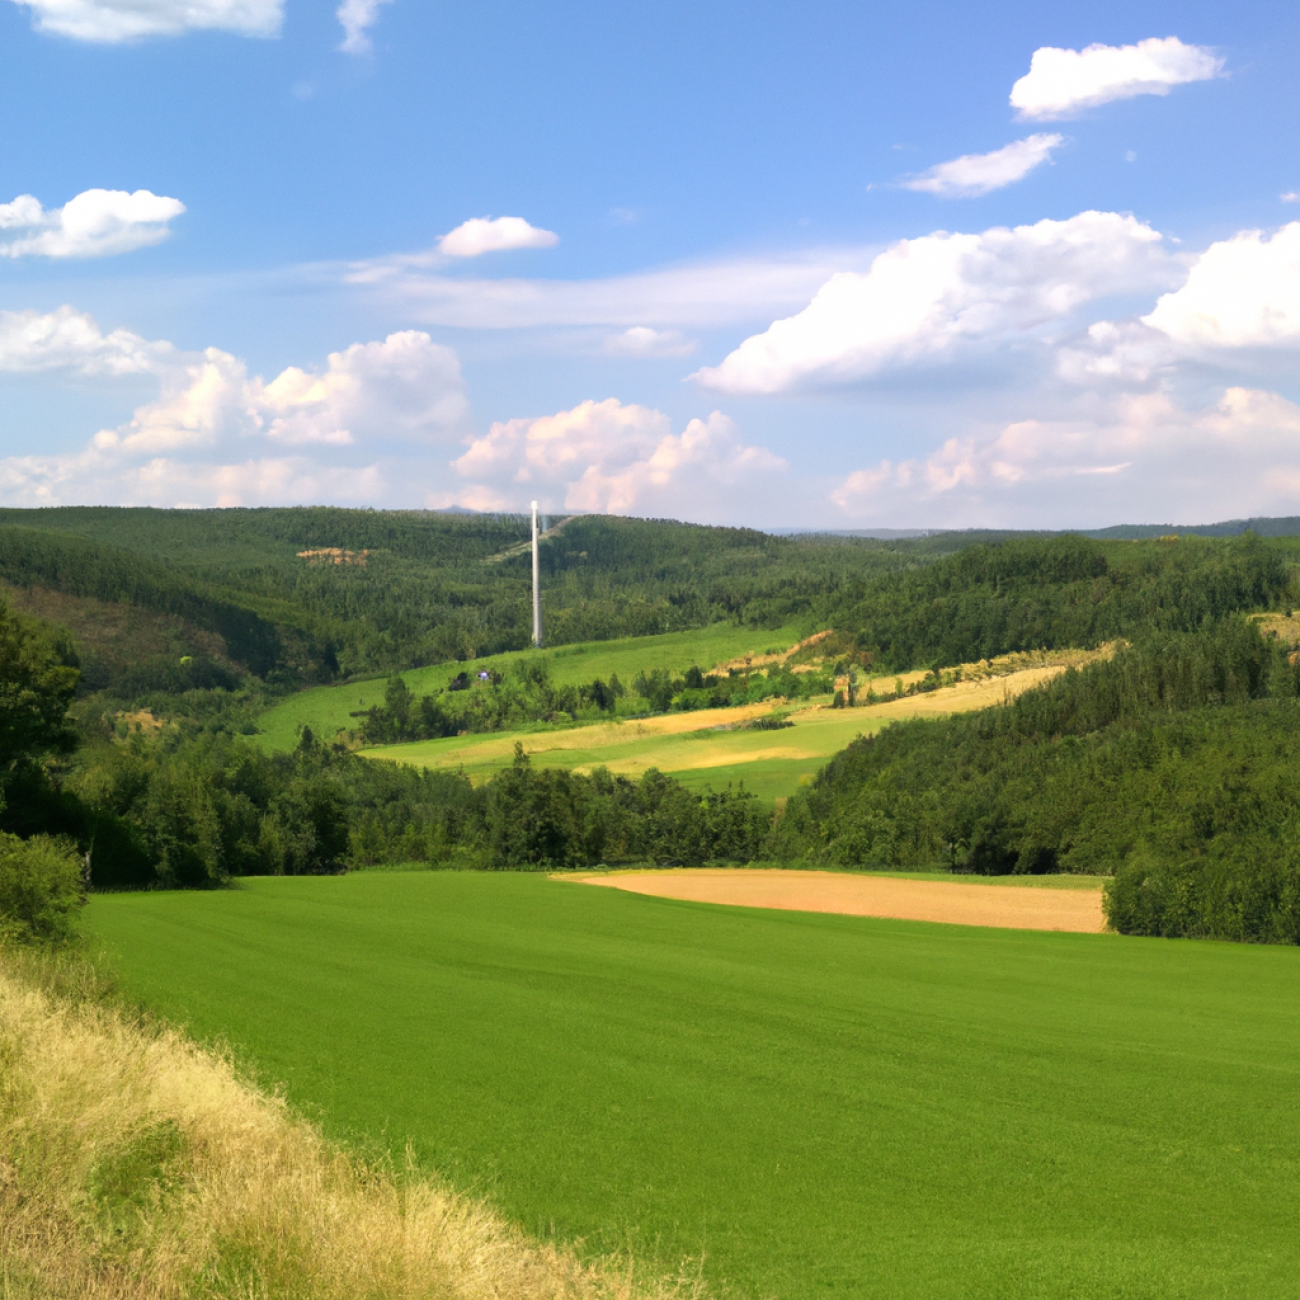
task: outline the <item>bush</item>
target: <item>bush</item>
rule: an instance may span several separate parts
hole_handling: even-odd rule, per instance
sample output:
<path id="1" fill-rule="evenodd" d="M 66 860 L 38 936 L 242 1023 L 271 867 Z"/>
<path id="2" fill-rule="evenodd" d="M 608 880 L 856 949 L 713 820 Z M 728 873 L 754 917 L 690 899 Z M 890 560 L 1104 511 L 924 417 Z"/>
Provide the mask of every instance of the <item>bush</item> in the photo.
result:
<path id="1" fill-rule="evenodd" d="M 82 862 L 73 850 L 63 842 L 44 836 L 23 840 L 16 836 L 0 833 L 0 933 L 26 941 L 61 941 L 72 937 L 77 910 L 84 901 Z"/>
<path id="2" fill-rule="evenodd" d="M 1300 862 L 1291 825 L 1282 837 L 1260 834 L 1245 839 L 1220 838 L 1204 851 L 1168 861 L 1142 851 L 1119 867 L 1107 887 L 1105 905 L 1109 924 L 1121 933 L 1153 936 L 1215 938 L 1241 942 L 1300 943 Z"/>

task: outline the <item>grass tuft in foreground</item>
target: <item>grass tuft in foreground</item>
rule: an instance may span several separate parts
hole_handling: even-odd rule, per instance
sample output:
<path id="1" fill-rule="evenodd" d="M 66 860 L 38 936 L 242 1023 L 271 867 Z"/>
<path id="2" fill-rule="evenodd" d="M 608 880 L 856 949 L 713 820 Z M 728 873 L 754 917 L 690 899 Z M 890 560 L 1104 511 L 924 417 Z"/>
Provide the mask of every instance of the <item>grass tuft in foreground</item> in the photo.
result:
<path id="1" fill-rule="evenodd" d="M 660 1300 L 699 1294 L 694 1281 L 644 1282 L 627 1263 L 586 1264 L 559 1248 L 532 1243 L 492 1212 L 426 1179 L 358 1161 L 327 1144 L 311 1127 L 239 1079 L 228 1062 L 198 1048 L 171 1029 L 134 1022 L 106 1004 L 85 965 L 43 962 L 14 949 L 0 949 L 0 1293 L 5 1297 L 93 1297 L 98 1300 L 141 1300 L 296 1297 L 320 1300 L 511 1297 L 520 1300 Z"/>

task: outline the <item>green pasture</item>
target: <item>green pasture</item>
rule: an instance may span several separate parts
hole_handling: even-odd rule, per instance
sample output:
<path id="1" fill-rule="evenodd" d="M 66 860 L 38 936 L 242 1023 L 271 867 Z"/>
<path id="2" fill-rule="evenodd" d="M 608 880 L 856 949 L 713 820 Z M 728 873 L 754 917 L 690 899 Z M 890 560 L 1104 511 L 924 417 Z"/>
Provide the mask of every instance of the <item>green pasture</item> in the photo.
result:
<path id="1" fill-rule="evenodd" d="M 96 896 L 86 920 L 114 956 L 126 993 L 234 1051 L 332 1134 L 401 1155 L 409 1139 L 419 1162 L 497 1204 L 531 1233 L 636 1253 L 664 1268 L 701 1255 L 707 1281 L 753 1300 L 821 1297 L 1108 1300 L 1294 1296 L 1300 1257 L 1300 951 L 1282 948 L 994 930 L 679 903 L 530 875 L 413 873 L 255 880 L 231 891 Z"/>
<path id="2" fill-rule="evenodd" d="M 401 673 L 412 693 L 419 696 L 443 689 L 460 671 L 500 670 L 519 658 L 540 658 L 549 664 L 553 680 L 560 684 L 580 684 L 617 675 L 628 686 L 637 674 L 659 668 L 682 673 L 694 664 L 704 669 L 749 654 L 761 654 L 771 649 L 788 650 L 800 637 L 794 626 L 766 632 L 718 623 L 708 628 L 653 636 L 576 644 L 538 651 L 513 652 L 462 662 L 449 662 Z M 307 689 L 277 704 L 256 719 L 260 734 L 253 739 L 271 751 L 293 749 L 304 724 L 326 739 L 357 724 L 351 715 L 382 702 L 387 677 L 381 676 L 336 686 Z"/>
<path id="3" fill-rule="evenodd" d="M 382 747 L 360 752 L 373 759 L 399 762 L 416 766 L 462 770 L 475 781 L 486 779 L 511 764 L 517 740 L 536 766 L 588 770 L 602 765 L 617 773 L 638 776 L 653 766 L 692 787 L 720 789 L 742 782 L 762 798 L 786 797 L 811 780 L 829 758 L 847 746 L 856 736 L 876 731 L 894 718 L 865 710 L 814 709 L 791 713 L 791 726 L 775 730 L 717 730 L 710 724 L 719 716 L 731 716 L 730 711 L 703 710 L 686 716 L 697 728 L 673 734 L 658 734 L 654 722 L 633 719 L 579 728 L 488 733 Z"/>

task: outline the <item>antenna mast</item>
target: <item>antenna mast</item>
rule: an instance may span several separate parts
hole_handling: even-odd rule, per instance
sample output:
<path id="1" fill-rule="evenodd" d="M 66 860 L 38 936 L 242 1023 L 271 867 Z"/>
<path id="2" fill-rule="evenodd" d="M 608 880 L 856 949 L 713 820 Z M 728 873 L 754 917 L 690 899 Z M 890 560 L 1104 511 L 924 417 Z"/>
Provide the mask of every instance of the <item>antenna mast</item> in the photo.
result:
<path id="1" fill-rule="evenodd" d="M 531 504 L 532 512 L 532 567 L 533 589 L 533 645 L 541 649 L 543 638 L 540 593 L 538 504 L 535 499 Z"/>

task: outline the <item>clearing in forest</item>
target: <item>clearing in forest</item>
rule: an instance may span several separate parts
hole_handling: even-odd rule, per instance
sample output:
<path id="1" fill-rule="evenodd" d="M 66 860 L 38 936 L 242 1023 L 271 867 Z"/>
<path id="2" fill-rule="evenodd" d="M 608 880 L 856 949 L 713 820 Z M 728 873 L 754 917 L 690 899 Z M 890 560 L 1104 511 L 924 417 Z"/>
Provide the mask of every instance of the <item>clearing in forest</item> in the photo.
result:
<path id="1" fill-rule="evenodd" d="M 654 767 L 692 786 L 720 788 L 743 781 L 747 789 L 767 800 L 787 796 L 811 780 L 826 762 L 859 735 L 873 733 L 893 721 L 983 709 L 1007 700 L 1064 672 L 1066 663 L 1021 668 L 1002 676 L 972 677 L 939 689 L 871 705 L 842 709 L 822 704 L 791 711 L 778 700 L 744 707 L 675 713 L 577 727 L 486 733 L 361 750 L 368 757 L 433 768 L 462 770 L 478 783 L 511 764 L 517 740 L 535 765 L 587 772 L 600 765 L 622 775 L 637 776 Z M 790 725 L 771 730 L 753 728 L 753 723 L 776 712 Z M 903 674 L 904 687 L 925 674 Z M 895 678 L 890 677 L 880 684 L 892 687 Z"/>

